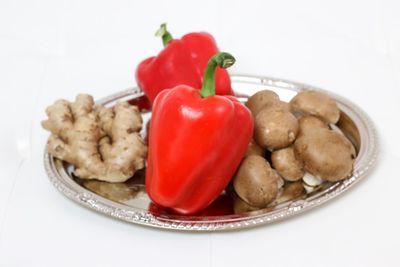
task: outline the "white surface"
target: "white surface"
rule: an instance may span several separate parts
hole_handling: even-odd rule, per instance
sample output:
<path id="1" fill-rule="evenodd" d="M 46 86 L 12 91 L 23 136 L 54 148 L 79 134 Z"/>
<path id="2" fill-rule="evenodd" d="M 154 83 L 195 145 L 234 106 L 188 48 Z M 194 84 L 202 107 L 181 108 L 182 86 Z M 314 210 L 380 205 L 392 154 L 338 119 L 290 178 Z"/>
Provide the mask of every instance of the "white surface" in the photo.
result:
<path id="1" fill-rule="evenodd" d="M 150 266 L 163 263 L 168 266 L 261 266 L 341 266 L 399 266 L 400 233 L 399 196 L 397 190 L 400 186 L 398 167 L 400 160 L 399 123 L 400 105 L 400 4 L 397 0 L 370 1 L 227 1 L 94 1 L 8 1 L 0 0 L 0 117 L 2 122 L 0 136 L 0 266 Z M 335 92 L 352 100 L 364 109 L 376 123 L 380 135 L 381 155 L 375 171 L 364 181 L 338 199 L 308 213 L 277 224 L 239 232 L 200 234 L 161 231 L 119 222 L 82 208 L 60 195 L 47 179 L 42 162 L 42 152 L 48 135 L 40 126 L 45 107 L 60 97 L 71 99 L 79 92 L 86 92 L 101 97 L 134 85 L 134 69 L 140 60 L 161 50 L 161 42 L 152 35 L 161 22 L 168 22 L 170 29 L 177 38 L 188 31 L 207 30 L 215 36 L 221 49 L 234 53 L 238 61 L 231 72 L 273 76 L 309 83 Z"/>

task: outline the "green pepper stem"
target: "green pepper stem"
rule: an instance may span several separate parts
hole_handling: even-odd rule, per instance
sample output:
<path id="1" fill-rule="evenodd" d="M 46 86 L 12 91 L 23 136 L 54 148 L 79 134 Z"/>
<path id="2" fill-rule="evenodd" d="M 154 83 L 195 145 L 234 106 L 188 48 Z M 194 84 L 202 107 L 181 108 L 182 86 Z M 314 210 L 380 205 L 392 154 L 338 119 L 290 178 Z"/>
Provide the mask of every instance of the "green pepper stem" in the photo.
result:
<path id="1" fill-rule="evenodd" d="M 167 28 L 166 23 L 164 23 L 160 25 L 160 27 L 155 34 L 157 37 L 161 37 L 164 47 L 168 45 L 168 43 L 172 41 L 173 37 L 172 36 L 168 31 Z"/>
<path id="2" fill-rule="evenodd" d="M 214 96 L 215 94 L 215 74 L 217 66 L 218 66 L 225 69 L 225 68 L 229 68 L 231 66 L 235 63 L 235 59 L 231 54 L 224 52 L 219 52 L 209 59 L 204 73 L 203 84 L 200 93 L 202 97 Z"/>

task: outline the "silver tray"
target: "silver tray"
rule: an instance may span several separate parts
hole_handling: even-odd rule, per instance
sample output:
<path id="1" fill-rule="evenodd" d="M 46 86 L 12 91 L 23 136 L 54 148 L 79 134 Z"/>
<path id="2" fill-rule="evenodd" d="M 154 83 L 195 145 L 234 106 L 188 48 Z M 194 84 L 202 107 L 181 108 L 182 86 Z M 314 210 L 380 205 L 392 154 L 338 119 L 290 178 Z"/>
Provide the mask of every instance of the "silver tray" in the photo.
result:
<path id="1" fill-rule="evenodd" d="M 211 208 L 195 216 L 183 216 L 171 214 L 152 204 L 145 191 L 144 184 L 144 171 L 140 172 L 125 183 L 117 184 L 111 184 L 94 180 L 86 181 L 80 180 L 72 175 L 73 167 L 52 157 L 45 148 L 44 163 L 46 171 L 52 183 L 59 191 L 70 199 L 90 209 L 117 219 L 132 223 L 165 229 L 197 231 L 217 231 L 242 229 L 275 222 L 304 212 L 338 196 L 364 178 L 373 165 L 377 156 L 378 148 L 377 133 L 371 120 L 362 110 L 349 100 L 327 91 L 308 85 L 274 78 L 238 75 L 232 75 L 232 85 L 238 97 L 243 101 L 249 96 L 262 89 L 269 89 L 277 92 L 282 100 L 289 101 L 298 91 L 311 89 L 325 92 L 337 101 L 342 114 L 336 129 L 346 135 L 353 143 L 358 153 L 355 161 L 353 175 L 347 179 L 334 183 L 324 183 L 310 191 L 301 190 L 296 193 L 285 194 L 285 190 L 277 201 L 266 208 L 253 211 L 233 213 L 233 206 L 236 202 L 230 197 L 229 190 L 214 203 Z M 96 101 L 107 106 L 113 106 L 117 100 L 129 100 L 143 105 L 143 93 L 138 88 L 133 88 L 109 96 Z M 144 126 L 150 118 L 151 112 L 143 110 Z M 146 127 L 143 127 L 142 136 L 146 136 Z"/>

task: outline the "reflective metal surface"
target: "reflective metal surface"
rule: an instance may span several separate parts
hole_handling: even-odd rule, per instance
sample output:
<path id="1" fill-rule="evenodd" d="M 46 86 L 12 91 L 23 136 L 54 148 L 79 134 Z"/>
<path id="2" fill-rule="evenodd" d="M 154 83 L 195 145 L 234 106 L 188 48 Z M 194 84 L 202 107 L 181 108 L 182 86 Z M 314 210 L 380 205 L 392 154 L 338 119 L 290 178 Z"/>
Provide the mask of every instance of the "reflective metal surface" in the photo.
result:
<path id="1" fill-rule="evenodd" d="M 336 197 L 365 177 L 375 161 L 378 150 L 377 134 L 374 125 L 366 114 L 352 102 L 332 93 L 307 85 L 273 78 L 235 75 L 232 78 L 232 85 L 239 98 L 244 102 L 248 96 L 262 89 L 269 89 L 277 92 L 282 100 L 288 101 L 299 91 L 307 89 L 322 91 L 326 93 L 336 100 L 341 111 L 341 118 L 335 130 L 340 131 L 352 141 L 357 151 L 357 155 L 352 176 L 342 181 L 334 183 L 325 182 L 313 187 L 301 182 L 286 183 L 278 199 L 267 207 L 262 209 L 256 209 L 247 205 L 234 194 L 232 189 L 229 185 L 224 193 L 208 208 L 195 216 L 186 216 L 174 215 L 152 203 L 145 192 L 144 183 L 144 171 L 139 172 L 125 183 L 113 184 L 92 180 L 80 180 L 72 175 L 73 167 L 51 157 L 45 148 L 44 162 L 47 173 L 51 181 L 60 192 L 72 200 L 93 210 L 124 221 L 160 228 L 179 230 L 200 231 L 216 231 L 241 229 L 282 220 L 310 209 Z M 144 106 L 143 93 L 136 88 L 123 91 L 97 101 L 107 106 L 111 106 L 120 100 L 130 100 L 136 104 Z M 142 110 L 145 126 L 151 115 L 150 111 Z M 142 135 L 146 137 L 146 127 L 143 127 Z"/>

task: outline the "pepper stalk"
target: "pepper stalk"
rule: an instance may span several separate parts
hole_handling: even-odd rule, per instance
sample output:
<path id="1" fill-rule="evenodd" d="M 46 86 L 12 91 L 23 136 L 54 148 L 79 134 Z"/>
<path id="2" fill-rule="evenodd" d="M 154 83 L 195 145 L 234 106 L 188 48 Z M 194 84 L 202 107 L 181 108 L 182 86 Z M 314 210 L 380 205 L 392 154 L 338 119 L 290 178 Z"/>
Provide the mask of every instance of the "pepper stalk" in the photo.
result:
<path id="1" fill-rule="evenodd" d="M 202 97 L 214 96 L 215 94 L 215 75 L 217 66 L 218 66 L 225 69 L 225 68 L 229 68 L 231 66 L 235 63 L 235 59 L 231 54 L 224 52 L 219 52 L 209 59 L 204 73 L 203 84 L 200 93 Z"/>
<path id="2" fill-rule="evenodd" d="M 163 45 L 164 47 L 168 45 L 173 39 L 172 35 L 170 33 L 167 29 L 167 27 L 166 23 L 164 23 L 160 25 L 160 27 L 155 34 L 157 37 L 161 37 L 162 39 Z"/>

